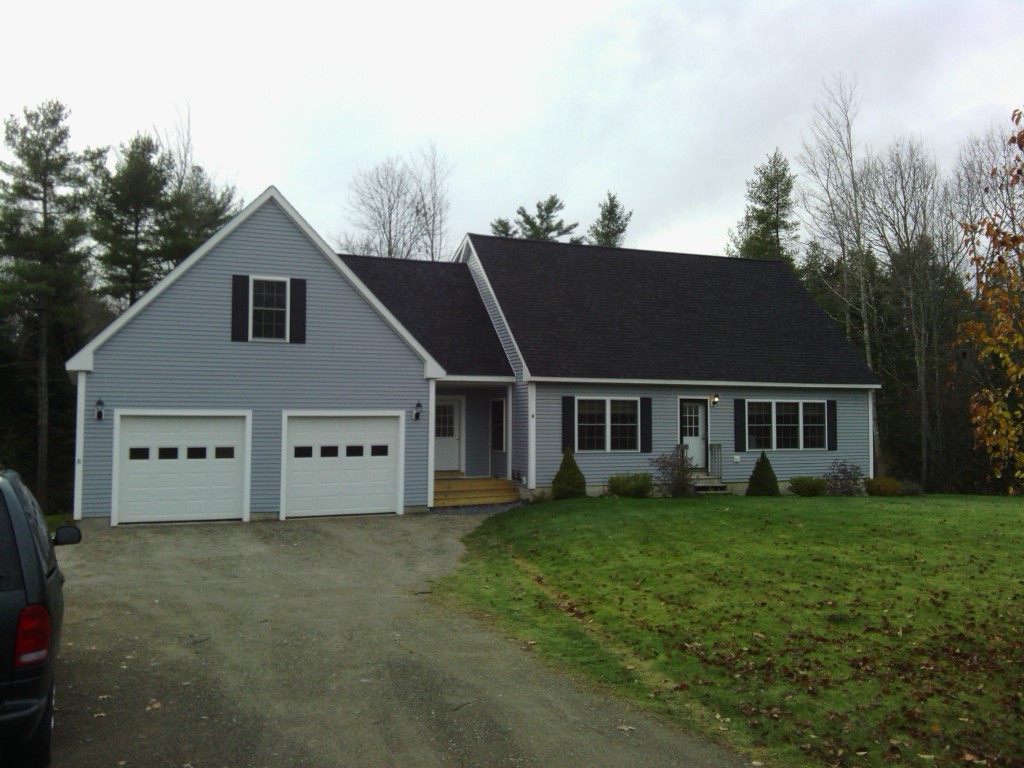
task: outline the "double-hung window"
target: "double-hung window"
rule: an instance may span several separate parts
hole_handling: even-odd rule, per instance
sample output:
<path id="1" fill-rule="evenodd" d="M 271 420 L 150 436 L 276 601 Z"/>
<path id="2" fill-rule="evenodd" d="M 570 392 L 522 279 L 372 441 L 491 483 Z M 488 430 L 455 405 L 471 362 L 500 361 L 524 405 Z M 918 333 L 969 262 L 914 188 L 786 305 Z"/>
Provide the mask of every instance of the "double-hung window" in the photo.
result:
<path id="1" fill-rule="evenodd" d="M 823 449 L 827 448 L 826 423 L 826 403 L 821 401 L 747 401 L 747 445 L 749 450 L 794 450 Z"/>
<path id="2" fill-rule="evenodd" d="M 640 408 L 638 399 L 590 398 L 577 398 L 576 403 L 576 425 L 577 441 L 576 450 L 581 451 L 640 451 Z"/>
<path id="3" fill-rule="evenodd" d="M 251 318 L 250 335 L 252 339 L 288 340 L 289 281 L 285 279 L 253 277 L 251 289 Z"/>
<path id="4" fill-rule="evenodd" d="M 271 341 L 299 344 L 306 344 L 306 280 L 301 278 L 290 278 L 261 275 L 231 275 L 231 312 L 230 335 L 232 342 Z"/>

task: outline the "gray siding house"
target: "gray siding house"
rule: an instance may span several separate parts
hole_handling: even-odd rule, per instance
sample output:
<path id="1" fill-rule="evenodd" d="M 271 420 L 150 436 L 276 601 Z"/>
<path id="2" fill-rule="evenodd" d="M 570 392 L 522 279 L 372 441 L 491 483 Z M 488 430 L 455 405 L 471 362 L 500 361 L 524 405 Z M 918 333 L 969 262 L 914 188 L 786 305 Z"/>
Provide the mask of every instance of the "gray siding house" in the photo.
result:
<path id="1" fill-rule="evenodd" d="M 397 512 L 435 507 L 438 478 L 500 477 L 527 496 L 549 487 L 565 447 L 571 448 L 592 487 L 621 471 L 649 471 L 651 457 L 685 444 L 693 461 L 723 483 L 745 483 L 761 450 L 767 451 L 781 480 L 797 474 L 822 474 L 837 457 L 871 468 L 871 399 L 877 380 L 783 264 L 536 242 L 468 235 L 452 263 L 411 262 L 336 255 L 272 186 L 67 363 L 78 390 L 74 517 L 109 517 L 111 523 L 248 518 L 258 512 L 281 517 Z"/>

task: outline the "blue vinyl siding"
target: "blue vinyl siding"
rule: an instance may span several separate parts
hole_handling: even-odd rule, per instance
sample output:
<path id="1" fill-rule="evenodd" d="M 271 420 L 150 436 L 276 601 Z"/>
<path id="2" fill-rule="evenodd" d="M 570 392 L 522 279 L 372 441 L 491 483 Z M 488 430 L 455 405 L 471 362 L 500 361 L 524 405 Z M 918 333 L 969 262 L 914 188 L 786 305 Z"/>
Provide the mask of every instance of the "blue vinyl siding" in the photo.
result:
<path id="1" fill-rule="evenodd" d="M 706 388 L 663 386 L 584 384 L 577 385 L 537 383 L 537 488 L 549 487 L 561 460 L 561 412 L 563 396 L 592 397 L 652 398 L 652 452 L 577 452 L 575 456 L 589 486 L 604 484 L 609 476 L 623 472 L 653 472 L 649 459 L 675 449 L 679 439 L 678 404 L 680 398 L 705 399 L 715 392 L 720 396 L 719 406 L 708 408 L 708 442 L 722 445 L 722 480 L 726 482 L 746 482 L 761 451 L 734 452 L 734 398 L 774 400 L 837 400 L 838 450 L 780 450 L 767 452 L 780 481 L 798 475 L 822 475 L 834 460 L 843 459 L 860 465 L 866 474 L 869 470 L 868 390 L 758 388 Z"/>
<path id="2" fill-rule="evenodd" d="M 405 506 L 427 504 L 427 448 L 431 433 L 429 420 L 412 420 L 411 413 L 416 401 L 427 402 L 429 391 L 421 359 L 355 290 L 273 200 L 269 200 L 94 353 L 94 372 L 87 374 L 83 495 L 83 515 L 91 516 L 110 514 L 113 414 L 119 408 L 252 410 L 252 512 L 279 511 L 282 410 L 406 410 Z M 235 274 L 304 278 L 307 282 L 306 344 L 231 341 L 231 276 Z M 102 397 L 108 413 L 103 422 L 91 418 L 91 403 Z"/>

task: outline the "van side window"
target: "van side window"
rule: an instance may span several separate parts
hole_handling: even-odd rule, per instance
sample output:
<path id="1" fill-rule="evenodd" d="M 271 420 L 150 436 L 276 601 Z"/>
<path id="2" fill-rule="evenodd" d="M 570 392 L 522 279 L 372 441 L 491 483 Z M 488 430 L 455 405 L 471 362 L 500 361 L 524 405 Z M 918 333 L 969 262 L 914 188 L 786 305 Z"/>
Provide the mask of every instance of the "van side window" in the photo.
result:
<path id="1" fill-rule="evenodd" d="M 0 492 L 0 592 L 23 588 L 21 569 L 19 558 L 13 537 L 13 533 L 6 503 L 2 492 Z"/>
<path id="2" fill-rule="evenodd" d="M 14 490 L 26 514 L 28 522 L 41 562 L 46 563 L 46 573 L 49 574 L 57 565 L 56 557 L 46 522 L 38 503 L 27 487 L 19 481 L 12 478 L 11 486 Z"/>

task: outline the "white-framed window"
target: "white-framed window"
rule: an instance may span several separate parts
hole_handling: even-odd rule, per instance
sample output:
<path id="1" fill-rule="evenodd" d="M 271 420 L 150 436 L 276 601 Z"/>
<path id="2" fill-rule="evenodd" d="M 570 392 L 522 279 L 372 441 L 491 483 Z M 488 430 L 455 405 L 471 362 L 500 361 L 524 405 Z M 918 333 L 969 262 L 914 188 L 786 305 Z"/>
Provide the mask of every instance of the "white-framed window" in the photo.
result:
<path id="1" fill-rule="evenodd" d="M 289 321 L 290 281 L 286 278 L 251 276 L 250 281 L 250 339 L 289 341 Z"/>
<path id="2" fill-rule="evenodd" d="M 747 450 L 823 450 L 827 448 L 826 401 L 763 401 L 747 400 Z"/>
<path id="3" fill-rule="evenodd" d="M 578 397 L 576 401 L 576 451 L 635 451 L 640 451 L 640 398 L 590 398 Z"/>

